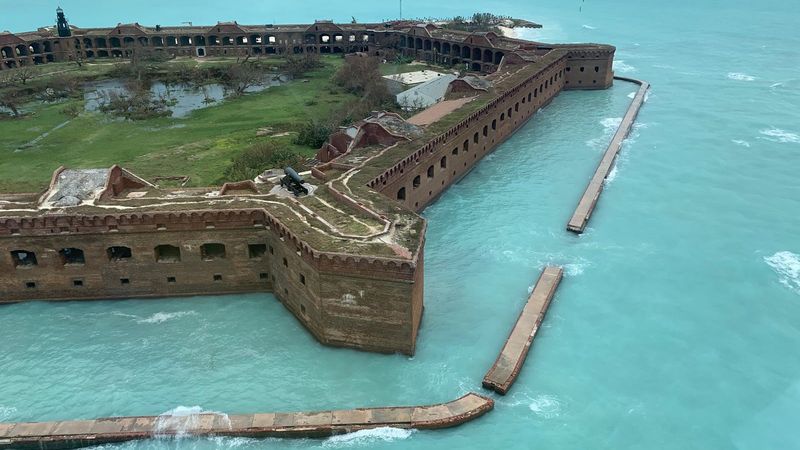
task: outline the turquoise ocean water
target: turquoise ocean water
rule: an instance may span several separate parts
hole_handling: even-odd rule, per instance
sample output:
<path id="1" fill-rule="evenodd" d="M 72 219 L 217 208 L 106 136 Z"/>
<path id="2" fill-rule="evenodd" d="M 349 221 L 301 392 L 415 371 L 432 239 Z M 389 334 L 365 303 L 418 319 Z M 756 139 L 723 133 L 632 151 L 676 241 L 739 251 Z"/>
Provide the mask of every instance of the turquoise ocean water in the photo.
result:
<path id="1" fill-rule="evenodd" d="M 423 213 L 429 220 L 425 273 L 426 309 L 416 357 L 377 355 L 319 346 L 270 294 L 84 303 L 30 303 L 0 307 L 0 421 L 59 420 L 113 415 L 156 414 L 180 408 L 231 413 L 339 408 L 440 402 L 480 388 L 480 379 L 493 361 L 543 264 L 563 264 L 567 272 L 519 381 L 489 415 L 458 428 L 434 432 L 380 429 L 323 440 L 188 439 L 144 441 L 105 448 L 144 449 L 285 448 L 800 449 L 800 182 L 800 5 L 795 1 L 571 1 L 426 2 L 405 0 L 404 16 L 444 16 L 488 10 L 541 22 L 545 29 L 524 32 L 523 37 L 558 42 L 599 42 L 617 45 L 616 73 L 650 80 L 653 87 L 586 233 L 578 238 L 563 229 L 635 87 L 619 82 L 609 91 L 564 93 Z M 68 0 L 61 2 L 72 24 L 101 27 L 134 20 L 145 24 L 237 20 L 242 23 L 305 22 L 315 18 L 381 20 L 398 16 L 396 2 L 216 2 L 177 0 L 170 2 L 106 2 Z M 54 1 L 0 1 L 0 29 L 27 30 L 52 22 Z"/>

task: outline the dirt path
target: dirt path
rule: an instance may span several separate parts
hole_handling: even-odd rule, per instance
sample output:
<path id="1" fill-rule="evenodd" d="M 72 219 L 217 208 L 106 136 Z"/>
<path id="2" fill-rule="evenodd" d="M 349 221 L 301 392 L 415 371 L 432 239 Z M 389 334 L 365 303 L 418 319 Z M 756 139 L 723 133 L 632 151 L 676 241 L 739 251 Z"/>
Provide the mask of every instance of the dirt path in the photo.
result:
<path id="1" fill-rule="evenodd" d="M 438 103 L 424 110 L 408 119 L 407 122 L 415 125 L 422 126 L 428 125 L 449 114 L 475 98 L 471 97 L 469 98 L 465 98 L 453 100 L 446 100 Z"/>

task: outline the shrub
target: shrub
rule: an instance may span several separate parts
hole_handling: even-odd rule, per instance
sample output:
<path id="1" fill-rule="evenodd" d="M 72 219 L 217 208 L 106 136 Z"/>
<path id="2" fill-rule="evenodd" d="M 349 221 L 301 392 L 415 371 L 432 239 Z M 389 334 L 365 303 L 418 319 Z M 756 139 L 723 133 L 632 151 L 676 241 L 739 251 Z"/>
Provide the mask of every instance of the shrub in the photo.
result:
<path id="1" fill-rule="evenodd" d="M 305 122 L 298 131 L 298 135 L 294 138 L 294 143 L 298 145 L 304 145 L 313 148 L 320 148 L 327 140 L 334 128 L 333 122 L 325 122 L 314 120 L 310 120 Z"/>
<path id="2" fill-rule="evenodd" d="M 288 166 L 298 167 L 302 165 L 303 159 L 301 156 L 285 148 L 280 148 L 273 142 L 260 142 L 246 149 L 234 157 L 231 164 L 226 170 L 224 175 L 226 180 L 233 181 L 238 181 L 252 179 L 266 170 L 274 168 L 282 168 Z"/>

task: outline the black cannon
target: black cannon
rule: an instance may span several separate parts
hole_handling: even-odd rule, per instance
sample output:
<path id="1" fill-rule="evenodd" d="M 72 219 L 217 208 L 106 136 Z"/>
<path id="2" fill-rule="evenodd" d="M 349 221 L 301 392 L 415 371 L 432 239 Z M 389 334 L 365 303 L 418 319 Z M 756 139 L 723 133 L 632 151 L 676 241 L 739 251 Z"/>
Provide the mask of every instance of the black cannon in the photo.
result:
<path id="1" fill-rule="evenodd" d="M 290 167 L 286 167 L 284 170 L 285 176 L 281 180 L 280 184 L 296 196 L 300 196 L 302 194 L 308 194 L 308 189 L 303 185 L 305 182 L 297 173 L 295 170 Z"/>

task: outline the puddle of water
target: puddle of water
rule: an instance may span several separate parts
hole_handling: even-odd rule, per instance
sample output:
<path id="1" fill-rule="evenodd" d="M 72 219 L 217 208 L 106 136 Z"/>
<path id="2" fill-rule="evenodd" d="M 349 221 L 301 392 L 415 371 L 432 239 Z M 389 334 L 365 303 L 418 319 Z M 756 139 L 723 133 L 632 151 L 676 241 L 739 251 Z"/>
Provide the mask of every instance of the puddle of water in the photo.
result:
<path id="1" fill-rule="evenodd" d="M 215 83 L 197 86 L 184 83 L 168 84 L 158 81 L 151 83 L 150 91 L 152 99 L 163 98 L 169 101 L 173 118 L 183 118 L 189 115 L 192 111 L 204 108 L 219 103 L 229 95 L 223 84 Z M 94 112 L 99 110 L 101 105 L 109 101 L 109 97 L 114 94 L 125 95 L 129 93 L 129 89 L 121 79 L 112 79 L 87 83 L 84 87 L 85 110 Z M 281 84 L 282 80 L 269 75 L 264 81 L 245 90 L 246 93 L 259 92 L 271 87 Z"/>

